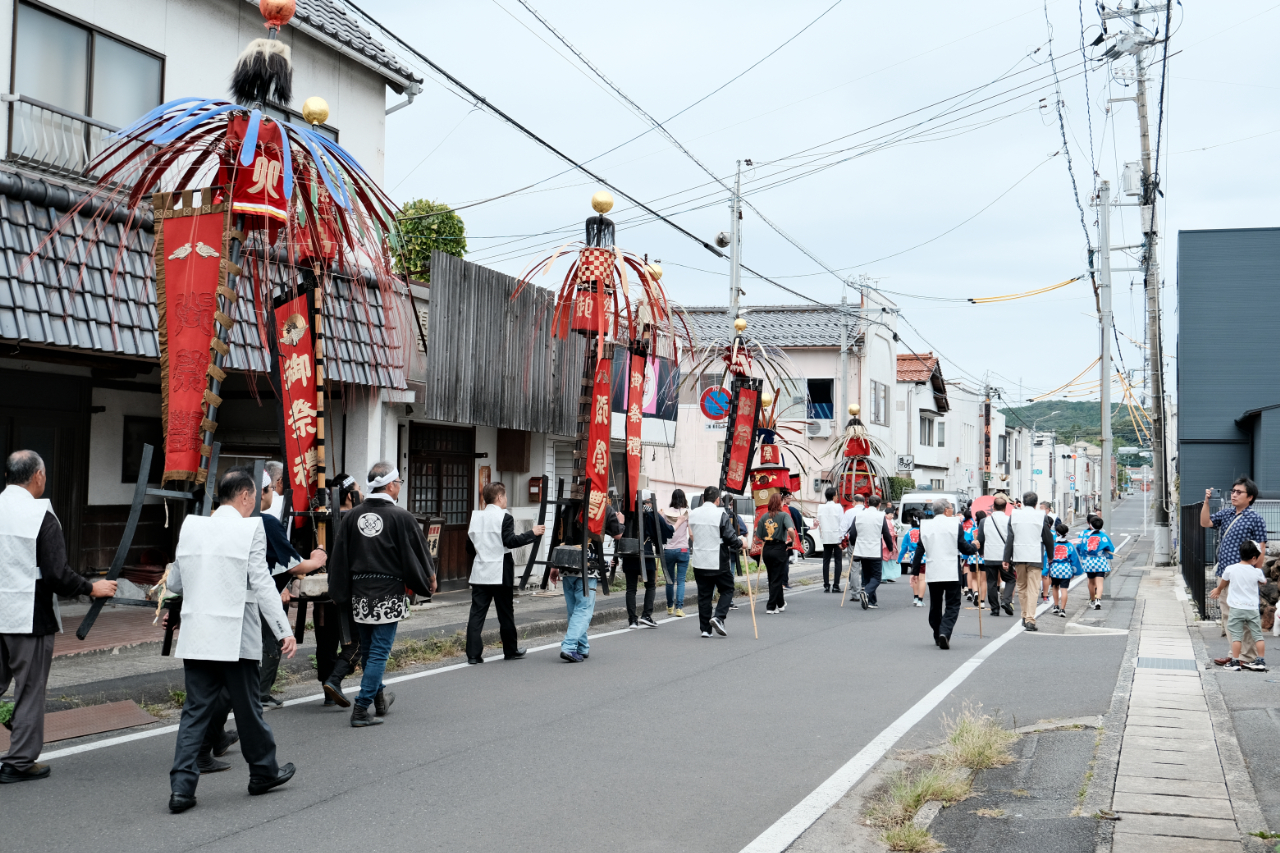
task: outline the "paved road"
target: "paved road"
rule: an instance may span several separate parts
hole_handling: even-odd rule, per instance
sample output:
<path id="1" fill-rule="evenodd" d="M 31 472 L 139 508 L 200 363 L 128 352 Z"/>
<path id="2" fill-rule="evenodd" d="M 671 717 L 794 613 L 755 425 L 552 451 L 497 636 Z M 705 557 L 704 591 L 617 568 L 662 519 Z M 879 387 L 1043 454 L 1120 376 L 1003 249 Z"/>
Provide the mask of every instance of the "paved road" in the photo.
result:
<path id="1" fill-rule="evenodd" d="M 342 712 L 309 702 L 269 713 L 282 759 L 300 767 L 295 781 L 265 797 L 246 796 L 247 770 L 234 751 L 232 771 L 203 779 L 194 811 L 172 817 L 166 812 L 172 733 L 54 759 L 52 779 L 0 790 L 0 819 L 6 850 L 180 851 L 211 847 L 220 852 L 307 848 L 312 851 L 344 851 L 378 842 L 387 850 L 556 851 L 739 850 L 791 809 L 885 728 L 1016 620 L 984 618 L 986 639 L 977 638 L 976 611 L 964 610 L 950 652 L 934 647 L 923 610 L 912 607 L 907 583 L 883 585 L 880 610 L 865 612 L 813 587 L 793 595 L 786 614 L 766 617 L 758 605 L 761 638 L 754 640 L 746 608 L 731 614 L 729 638 L 700 639 L 693 618 L 597 638 L 587 664 L 565 665 L 551 648 L 534 652 L 523 661 L 444 670 L 394 686 L 398 700 L 385 726 L 353 731 Z M 940 740 L 941 718 L 970 700 L 1024 722 L 1102 713 L 1108 705 L 1126 638 L 1080 637 L 1021 633 L 998 650 L 901 740 L 899 746 L 927 745 Z"/>

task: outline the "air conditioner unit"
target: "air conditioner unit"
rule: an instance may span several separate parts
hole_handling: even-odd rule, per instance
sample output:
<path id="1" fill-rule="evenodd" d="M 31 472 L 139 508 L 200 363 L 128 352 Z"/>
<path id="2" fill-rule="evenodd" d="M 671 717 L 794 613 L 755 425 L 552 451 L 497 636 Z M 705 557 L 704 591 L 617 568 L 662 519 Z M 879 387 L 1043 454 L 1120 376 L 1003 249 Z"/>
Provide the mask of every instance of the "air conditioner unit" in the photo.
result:
<path id="1" fill-rule="evenodd" d="M 808 422 L 807 427 L 808 436 L 817 438 L 830 437 L 833 432 L 833 422 L 830 420 L 813 420 Z"/>

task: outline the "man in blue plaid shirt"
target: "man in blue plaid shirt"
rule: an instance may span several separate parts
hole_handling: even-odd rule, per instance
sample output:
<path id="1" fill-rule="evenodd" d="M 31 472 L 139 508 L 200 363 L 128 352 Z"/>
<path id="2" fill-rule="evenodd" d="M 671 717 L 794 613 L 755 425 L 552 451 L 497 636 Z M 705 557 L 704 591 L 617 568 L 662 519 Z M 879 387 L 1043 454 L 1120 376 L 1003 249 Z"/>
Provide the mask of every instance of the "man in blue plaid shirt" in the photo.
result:
<path id="1" fill-rule="evenodd" d="M 1209 504 L 1213 489 L 1207 489 L 1200 517 L 1201 526 L 1220 529 L 1220 538 L 1217 554 L 1216 576 L 1221 577 L 1224 569 L 1241 562 L 1240 547 L 1245 541 L 1256 541 L 1265 555 L 1267 530 L 1265 521 L 1260 514 L 1251 508 L 1259 493 L 1256 483 L 1247 477 L 1241 477 L 1233 484 L 1230 494 L 1230 506 L 1210 515 Z M 1230 612 L 1223 596 L 1220 601 L 1222 635 L 1226 637 L 1226 623 Z M 1255 656 L 1253 645 L 1249 645 L 1247 651 L 1242 652 L 1242 660 L 1252 660 Z M 1215 664 L 1224 665 L 1229 658 L 1214 659 Z M 1245 637 L 1247 643 L 1254 643 L 1261 638 Z"/>

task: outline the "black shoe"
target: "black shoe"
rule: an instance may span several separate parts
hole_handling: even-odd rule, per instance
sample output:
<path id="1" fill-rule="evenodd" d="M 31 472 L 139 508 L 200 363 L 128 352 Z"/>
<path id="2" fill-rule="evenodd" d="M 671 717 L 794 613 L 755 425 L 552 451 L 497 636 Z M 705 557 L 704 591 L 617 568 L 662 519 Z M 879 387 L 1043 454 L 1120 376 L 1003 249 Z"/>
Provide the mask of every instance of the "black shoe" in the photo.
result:
<path id="1" fill-rule="evenodd" d="M 474 658 L 468 657 L 466 662 L 470 665 L 482 664 L 484 661 L 483 657 Z"/>
<path id="2" fill-rule="evenodd" d="M 336 703 L 333 699 L 326 696 L 322 704 L 322 707 L 335 707 Z"/>
<path id="3" fill-rule="evenodd" d="M 196 804 L 196 797 L 174 793 L 172 793 L 168 805 L 170 812 L 175 814 L 183 812 L 195 806 Z"/>
<path id="4" fill-rule="evenodd" d="M 248 788 L 248 793 L 253 796 L 258 796 L 286 783 L 294 776 L 296 769 L 292 763 L 287 763 L 279 768 L 279 773 L 275 778 L 255 780 L 251 778 Z"/>
<path id="5" fill-rule="evenodd" d="M 863 592 L 859 592 L 858 598 L 861 604 L 862 609 L 866 610 L 869 606 L 869 599 L 864 590 Z"/>
<path id="6" fill-rule="evenodd" d="M 21 771 L 8 764 L 0 765 L 0 784 L 4 784 L 43 779 L 50 775 L 52 769 L 47 765 L 36 763 L 25 771 Z"/>
<path id="7" fill-rule="evenodd" d="M 993 608 L 991 611 L 991 615 L 994 617 L 998 617 L 1002 614 L 998 608 Z"/>
<path id="8" fill-rule="evenodd" d="M 265 709 L 267 706 L 282 707 L 284 702 L 268 694 L 262 698 L 262 703 Z"/>
<path id="9" fill-rule="evenodd" d="M 522 659 L 527 653 L 527 649 L 522 649 L 518 648 L 514 653 L 504 654 L 504 660 L 515 660 Z"/>
<path id="10" fill-rule="evenodd" d="M 229 763 L 221 761 L 213 757 L 212 753 L 204 753 L 197 756 L 197 765 L 200 775 L 205 775 L 220 772 L 230 769 L 231 765 Z"/>
<path id="11" fill-rule="evenodd" d="M 824 590 L 823 588 L 824 593 L 830 593 L 831 589 L 830 585 L 824 585 Z"/>
<path id="12" fill-rule="evenodd" d="M 833 584 L 829 592 L 836 593 L 842 593 L 843 589 L 837 584 Z"/>
<path id="13" fill-rule="evenodd" d="M 562 650 L 560 654 L 561 659 L 573 663 L 585 661 L 585 656 L 575 652 L 567 652 Z"/>
<path id="14" fill-rule="evenodd" d="M 946 650 L 950 648 L 949 643 L 949 638 L 944 635 L 939 635 L 938 644 L 940 648 Z"/>
<path id="15" fill-rule="evenodd" d="M 1014 616 L 1014 611 L 1011 603 L 1002 603 L 1001 607 L 1007 615 Z"/>
<path id="16" fill-rule="evenodd" d="M 379 690 L 375 695 L 374 700 L 374 706 L 376 717 L 382 717 L 387 715 L 390 706 L 395 702 L 395 693 L 384 689 Z"/>
<path id="17" fill-rule="evenodd" d="M 940 647 L 940 635 L 936 633 L 935 632 L 934 637 L 935 645 Z"/>
<path id="18" fill-rule="evenodd" d="M 1024 622 L 1024 630 L 1030 632 L 1037 632 L 1038 630 L 1035 622 Z"/>
<path id="19" fill-rule="evenodd" d="M 362 707 L 357 704 L 353 708 L 352 714 L 350 720 L 351 727 L 365 727 L 383 724 L 384 721 L 374 716 L 370 707 Z"/>
<path id="20" fill-rule="evenodd" d="M 231 747 L 239 741 L 238 731 L 234 729 L 224 732 L 221 742 L 211 751 L 214 757 L 221 757 L 225 755 Z"/>
<path id="21" fill-rule="evenodd" d="M 641 616 L 638 621 L 639 628 L 657 628 L 658 626 L 651 616 Z"/>
<path id="22" fill-rule="evenodd" d="M 340 681 L 335 681 L 331 676 L 330 680 L 324 682 L 322 686 L 326 699 L 326 705 L 335 705 L 345 708 L 350 707 L 351 701 L 347 698 L 343 692 Z"/>

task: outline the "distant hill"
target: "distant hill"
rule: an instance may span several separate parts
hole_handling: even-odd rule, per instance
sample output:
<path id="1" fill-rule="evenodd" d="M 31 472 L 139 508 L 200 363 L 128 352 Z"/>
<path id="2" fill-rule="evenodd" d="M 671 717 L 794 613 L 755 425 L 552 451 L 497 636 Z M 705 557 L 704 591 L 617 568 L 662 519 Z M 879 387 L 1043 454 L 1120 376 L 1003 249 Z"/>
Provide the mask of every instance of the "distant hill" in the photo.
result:
<path id="1" fill-rule="evenodd" d="M 1077 440 L 1082 440 L 1097 444 L 1101 444 L 1101 404 L 1097 401 L 1044 400 L 1019 407 L 1001 409 L 1009 426 L 1035 426 L 1038 431 L 1057 430 L 1059 443 L 1071 443 Z M 1127 407 L 1113 403 L 1112 429 L 1115 446 L 1139 446 L 1146 443 L 1144 435 L 1133 424 Z"/>

